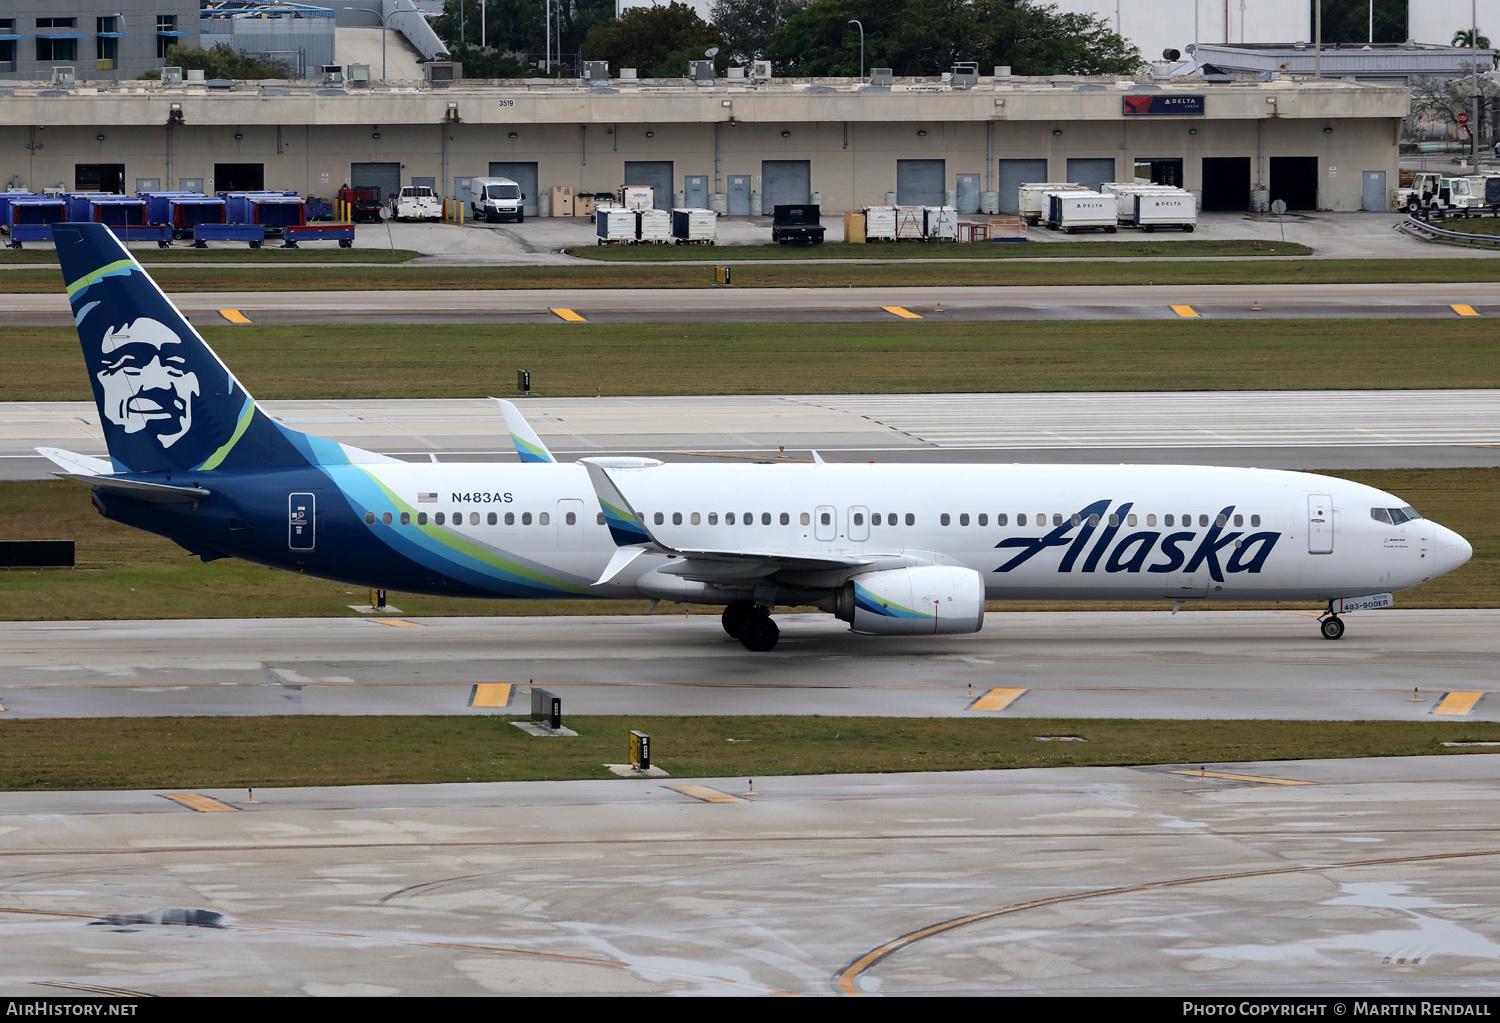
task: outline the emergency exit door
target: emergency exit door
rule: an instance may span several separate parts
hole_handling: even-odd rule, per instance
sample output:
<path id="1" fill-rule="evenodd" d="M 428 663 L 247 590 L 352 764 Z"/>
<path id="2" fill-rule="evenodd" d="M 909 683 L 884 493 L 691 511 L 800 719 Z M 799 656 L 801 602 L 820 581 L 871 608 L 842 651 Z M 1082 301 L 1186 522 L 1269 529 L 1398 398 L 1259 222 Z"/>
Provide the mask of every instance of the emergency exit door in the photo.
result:
<path id="1" fill-rule="evenodd" d="M 820 541 L 833 541 L 837 535 L 837 513 L 835 508 L 831 506 L 818 506 L 814 513 L 815 538 Z"/>
<path id="2" fill-rule="evenodd" d="M 312 551 L 315 546 L 315 495 L 311 493 L 294 493 L 289 495 L 288 523 L 289 527 L 289 549 L 296 551 Z"/>
<path id="3" fill-rule="evenodd" d="M 1330 495 L 1313 494 L 1308 497 L 1308 549 L 1310 554 L 1328 554 L 1334 551 L 1334 534 L 1333 509 Z"/>

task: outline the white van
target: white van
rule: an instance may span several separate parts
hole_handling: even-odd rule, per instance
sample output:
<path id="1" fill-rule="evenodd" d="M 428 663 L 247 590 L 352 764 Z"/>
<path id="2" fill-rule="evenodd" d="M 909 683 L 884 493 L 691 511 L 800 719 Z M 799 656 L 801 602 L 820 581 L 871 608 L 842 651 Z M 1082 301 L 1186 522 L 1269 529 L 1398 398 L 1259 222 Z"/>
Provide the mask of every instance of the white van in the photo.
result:
<path id="1" fill-rule="evenodd" d="M 518 183 L 511 179 L 500 177 L 475 177 L 470 180 L 470 191 L 472 215 L 475 220 L 483 219 L 488 222 L 511 218 L 518 224 L 524 222 L 524 202 L 526 198 Z"/>

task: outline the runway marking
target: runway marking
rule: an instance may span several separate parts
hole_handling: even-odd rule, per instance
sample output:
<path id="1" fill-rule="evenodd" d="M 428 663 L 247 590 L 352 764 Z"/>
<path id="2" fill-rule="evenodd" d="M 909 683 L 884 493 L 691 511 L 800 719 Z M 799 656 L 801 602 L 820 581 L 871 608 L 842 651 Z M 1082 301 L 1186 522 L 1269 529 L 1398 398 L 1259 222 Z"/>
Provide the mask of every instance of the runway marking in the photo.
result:
<path id="1" fill-rule="evenodd" d="M 238 812 L 238 808 L 215 798 L 195 793 L 161 793 L 162 798 L 178 803 L 197 812 Z"/>
<path id="2" fill-rule="evenodd" d="M 514 687 L 512 684 L 476 684 L 472 687 L 467 706 L 473 707 L 502 707 L 509 706 Z"/>
<path id="3" fill-rule="evenodd" d="M 1482 692 L 1475 692 L 1453 691 L 1444 694 L 1431 713 L 1435 715 L 1450 716 L 1464 716 L 1469 714 L 1486 694 Z"/>
<path id="4" fill-rule="evenodd" d="M 565 308 L 549 308 L 549 312 L 553 313 L 561 319 L 568 322 L 587 322 L 586 318 L 571 309 Z"/>
<path id="5" fill-rule="evenodd" d="M 883 310 L 898 317 L 908 319 L 919 319 L 923 318 L 920 314 L 916 314 L 901 306 L 881 306 Z"/>
<path id="6" fill-rule="evenodd" d="M 422 623 L 418 623 L 399 619 L 369 619 L 375 623 L 395 627 L 426 627 Z"/>
<path id="7" fill-rule="evenodd" d="M 1462 317 L 1476 317 L 1480 316 L 1479 312 L 1471 305 L 1465 304 L 1453 304 L 1449 306 L 1456 314 Z"/>
<path id="8" fill-rule="evenodd" d="M 716 803 L 742 802 L 747 800 L 707 786 L 695 785 L 683 785 L 681 786 L 666 786 L 672 790 L 705 802 Z"/>
<path id="9" fill-rule="evenodd" d="M 1200 314 L 1190 305 L 1170 305 L 1172 311 L 1182 318 L 1199 318 Z"/>
<path id="10" fill-rule="evenodd" d="M 128 998 L 153 998 L 158 997 L 148 993 L 125 989 L 120 989 L 102 986 L 58 981 L 32 982 L 37 985 L 92 993 L 101 995 Z"/>
<path id="11" fill-rule="evenodd" d="M 1025 688 L 993 688 L 969 704 L 967 710 L 1005 710 L 1029 690 Z"/>
<path id="12" fill-rule="evenodd" d="M 1299 780 L 1293 780 L 1215 772 L 1188 770 L 1174 770 L 1167 773 L 1199 777 L 1243 781 L 1276 785 L 1309 785 L 1317 783 Z"/>
<path id="13" fill-rule="evenodd" d="M 836 991 L 861 998 L 865 993 L 857 986 L 860 976 L 885 959 L 925 938 L 944 933 L 963 926 L 1026 910 L 1088 899 L 1196 884 L 1349 868 L 1460 859 L 1500 855 L 1500 849 L 1474 852 L 1443 853 L 1347 862 L 1284 867 L 1183 878 L 1088 891 L 1036 900 L 947 920 L 897 937 L 853 960 L 833 977 Z"/>
<path id="14" fill-rule="evenodd" d="M 219 309 L 218 312 L 223 318 L 229 322 L 237 324 L 250 324 L 253 322 L 238 309 Z"/>

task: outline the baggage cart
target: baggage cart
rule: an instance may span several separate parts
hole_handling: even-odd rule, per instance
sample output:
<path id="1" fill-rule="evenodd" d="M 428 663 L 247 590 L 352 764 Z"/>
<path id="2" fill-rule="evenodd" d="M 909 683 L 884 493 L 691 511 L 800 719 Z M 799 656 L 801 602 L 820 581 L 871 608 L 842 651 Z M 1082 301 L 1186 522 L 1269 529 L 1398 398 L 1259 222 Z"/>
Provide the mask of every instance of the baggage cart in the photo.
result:
<path id="1" fill-rule="evenodd" d="M 653 186 L 625 185 L 619 190 L 619 201 L 626 209 L 637 210 L 654 208 L 655 204 Z"/>
<path id="2" fill-rule="evenodd" d="M 923 206 L 896 206 L 895 210 L 896 228 L 896 237 L 897 241 L 914 240 L 923 240 L 926 236 L 926 212 Z"/>
<path id="3" fill-rule="evenodd" d="M 957 209 L 951 206 L 924 206 L 925 222 L 925 237 L 929 240 L 940 242 L 946 241 L 957 242 Z"/>
<path id="4" fill-rule="evenodd" d="M 1117 233 L 1117 204 L 1114 196 L 1090 191 L 1068 190 L 1048 193 L 1048 213 L 1046 225 L 1049 229 L 1073 233 L 1080 230 L 1100 230 L 1106 233 Z"/>
<path id="5" fill-rule="evenodd" d="M 1067 190 L 1084 191 L 1084 187 L 1077 183 L 1063 182 L 1061 183 L 1024 183 L 1019 186 L 1019 214 L 1027 223 L 1034 224 L 1045 221 L 1048 211 L 1047 193 Z"/>
<path id="6" fill-rule="evenodd" d="M 596 208 L 596 226 L 597 244 L 632 244 L 637 240 L 638 224 L 638 211 L 620 206 Z"/>
<path id="7" fill-rule="evenodd" d="M 654 209 L 638 210 L 638 241 L 644 244 L 666 244 L 672 242 L 672 218 L 669 211 Z"/>
<path id="8" fill-rule="evenodd" d="M 284 242 L 281 248 L 297 248 L 300 241 L 337 241 L 340 248 L 351 248 L 355 235 L 355 225 L 351 223 L 321 223 L 301 226 L 288 226 L 283 229 Z"/>
<path id="9" fill-rule="evenodd" d="M 227 193 L 227 222 L 231 224 L 249 224 L 263 227 L 268 235 L 279 235 L 282 229 L 288 226 L 303 226 L 306 222 L 306 204 L 299 196 L 273 192 Z"/>
<path id="10" fill-rule="evenodd" d="M 266 236 L 266 230 L 262 225 L 225 223 L 227 224 L 204 224 L 196 226 L 193 233 L 194 243 L 193 247 L 206 248 L 207 241 L 242 241 L 247 243 L 250 248 L 261 248 Z"/>
<path id="11" fill-rule="evenodd" d="M 864 208 L 865 226 L 865 240 L 870 241 L 896 241 L 896 207 L 888 206 L 868 206 Z"/>
<path id="12" fill-rule="evenodd" d="M 717 215 L 711 210 L 699 208 L 676 208 L 671 211 L 672 237 L 677 244 L 705 244 L 712 245 L 716 243 L 716 225 Z"/>

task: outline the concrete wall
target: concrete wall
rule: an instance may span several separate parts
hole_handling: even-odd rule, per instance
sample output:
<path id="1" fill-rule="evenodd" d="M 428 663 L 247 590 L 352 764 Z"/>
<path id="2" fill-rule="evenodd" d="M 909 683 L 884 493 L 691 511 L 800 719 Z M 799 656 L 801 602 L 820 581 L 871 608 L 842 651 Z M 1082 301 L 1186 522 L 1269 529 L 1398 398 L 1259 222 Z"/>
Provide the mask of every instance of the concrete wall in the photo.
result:
<path id="1" fill-rule="evenodd" d="M 137 79 L 146 70 L 160 67 L 165 62 L 157 57 L 157 15 L 177 15 L 178 30 L 188 34 L 172 39 L 181 45 L 197 46 L 199 37 L 199 6 L 196 0 L 8 0 L 0 4 L 0 19 L 15 19 L 14 34 L 26 37 L 16 41 L 16 69 L 12 72 L 0 72 L 0 81 L 23 81 L 50 80 L 52 66 L 74 66 L 78 82 Z M 84 37 L 76 40 L 76 60 L 37 61 L 36 38 L 39 33 L 75 33 Z M 100 69 L 97 54 L 97 18 L 119 15 L 116 28 L 126 36 L 116 40 L 117 56 L 114 69 Z M 75 18 L 74 28 L 36 28 L 36 18 Z"/>

